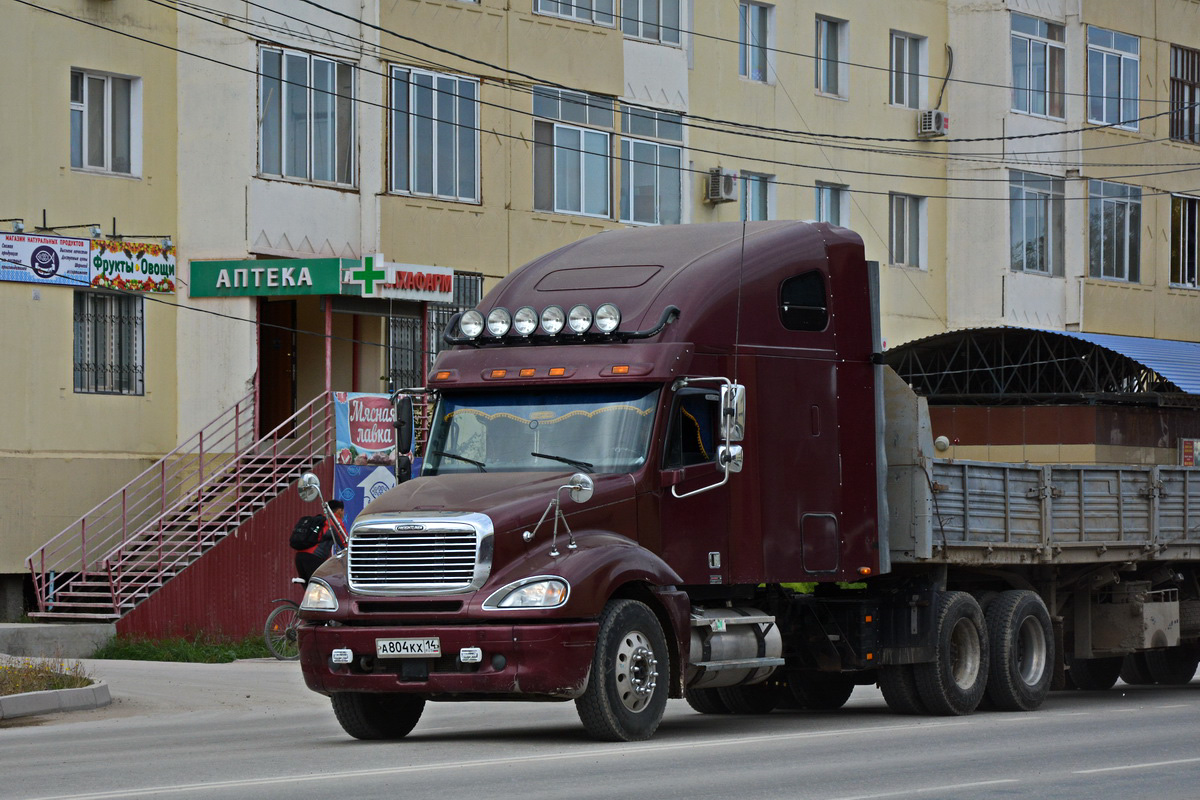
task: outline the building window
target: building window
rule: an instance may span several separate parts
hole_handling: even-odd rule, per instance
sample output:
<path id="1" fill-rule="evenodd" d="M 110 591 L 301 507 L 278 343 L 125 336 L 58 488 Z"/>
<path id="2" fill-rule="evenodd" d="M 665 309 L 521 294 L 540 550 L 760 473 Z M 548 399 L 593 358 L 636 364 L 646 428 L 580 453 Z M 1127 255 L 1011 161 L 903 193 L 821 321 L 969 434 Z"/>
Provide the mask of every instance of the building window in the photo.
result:
<path id="1" fill-rule="evenodd" d="M 821 182 L 817 182 L 815 189 L 815 220 L 841 226 L 846 226 L 848 222 L 848 191 L 846 186 Z"/>
<path id="2" fill-rule="evenodd" d="M 1172 111 L 1170 127 L 1170 138 L 1200 145 L 1200 51 L 1172 45 L 1171 54 L 1170 106 Z"/>
<path id="3" fill-rule="evenodd" d="M 1139 38 L 1130 35 L 1090 26 L 1088 30 L 1088 118 L 1090 122 L 1105 124 L 1136 130 L 1138 125 Z"/>
<path id="4" fill-rule="evenodd" d="M 754 81 L 766 82 L 768 78 L 768 44 L 770 7 L 753 3 L 739 3 L 739 75 Z"/>
<path id="5" fill-rule="evenodd" d="M 621 221 L 650 224 L 678 224 L 681 220 L 682 190 L 682 148 L 676 145 L 633 138 L 623 138 L 621 142 L 621 178 L 620 217 Z M 622 133 L 674 142 L 683 142 L 682 118 L 680 114 L 627 107 L 622 107 Z"/>
<path id="6" fill-rule="evenodd" d="M 1010 171 L 1010 264 L 1013 271 L 1059 276 L 1064 275 L 1064 180 L 1018 171 Z"/>
<path id="7" fill-rule="evenodd" d="M 843 97 L 846 93 L 846 59 L 848 22 L 819 17 L 816 20 L 816 32 L 815 85 L 818 92 Z"/>
<path id="8" fill-rule="evenodd" d="M 263 48 L 260 52 L 260 174 L 349 185 L 354 184 L 354 82 L 352 65 L 296 51 Z"/>
<path id="9" fill-rule="evenodd" d="M 1172 196 L 1171 201 L 1171 266 L 1170 283 L 1175 286 L 1198 288 L 1198 261 L 1197 242 L 1200 237 L 1200 198 L 1179 196 Z"/>
<path id="10" fill-rule="evenodd" d="M 920 78 L 926 71 L 926 38 L 892 32 L 891 38 L 890 85 L 890 100 L 892 104 L 916 109 L 922 106 L 922 84 Z"/>
<path id="11" fill-rule="evenodd" d="M 142 295 L 84 291 L 76 291 L 74 295 L 74 392 L 81 393 L 144 395 L 143 326 L 143 299 Z"/>
<path id="12" fill-rule="evenodd" d="M 449 346 L 444 342 L 443 335 L 454 314 L 476 307 L 482 298 L 483 274 L 456 271 L 453 276 L 451 302 L 428 304 L 424 332 L 422 334 L 422 319 L 418 316 L 392 315 L 388 322 L 388 369 L 389 391 L 407 387 L 423 386 L 438 354 Z"/>
<path id="13" fill-rule="evenodd" d="M 1014 13 L 1011 17 L 1012 109 L 1023 113 L 1062 119 L 1064 115 L 1065 52 L 1065 26 Z"/>
<path id="14" fill-rule="evenodd" d="M 540 14 L 555 16 L 611 27 L 615 25 L 614 0 L 535 0 L 535 11 Z"/>
<path id="15" fill-rule="evenodd" d="M 402 68 L 393 68 L 391 72 L 390 191 L 478 203 L 480 198 L 479 185 L 478 80 Z"/>
<path id="16" fill-rule="evenodd" d="M 140 171 L 135 161 L 139 154 L 140 120 L 140 79 L 99 74 L 77 70 L 70 71 L 70 162 L 72 168 L 94 170 L 123 174 L 136 174 Z"/>
<path id="17" fill-rule="evenodd" d="M 900 194 L 891 194 L 889 198 L 890 202 L 890 264 L 924 268 L 926 261 L 924 254 L 925 244 L 924 228 L 925 198 Z"/>
<path id="18" fill-rule="evenodd" d="M 1089 215 L 1090 273 L 1092 277 L 1135 282 L 1140 281 L 1140 216 L 1141 188 L 1092 179 L 1089 183 Z"/>
<path id="19" fill-rule="evenodd" d="M 681 43 L 681 0 L 623 0 L 621 8 L 622 16 L 622 28 L 625 35 L 637 38 L 677 45 Z"/>
<path id="20" fill-rule="evenodd" d="M 770 219 L 770 186 L 772 176 L 742 171 L 740 175 L 741 217 L 742 221 L 758 221 Z"/>
<path id="21" fill-rule="evenodd" d="M 534 87 L 534 113 L 537 118 L 534 124 L 534 194 L 535 208 L 546 211 L 604 217 L 611 217 L 611 132 L 614 122 L 614 104 L 611 98 L 543 87 Z"/>

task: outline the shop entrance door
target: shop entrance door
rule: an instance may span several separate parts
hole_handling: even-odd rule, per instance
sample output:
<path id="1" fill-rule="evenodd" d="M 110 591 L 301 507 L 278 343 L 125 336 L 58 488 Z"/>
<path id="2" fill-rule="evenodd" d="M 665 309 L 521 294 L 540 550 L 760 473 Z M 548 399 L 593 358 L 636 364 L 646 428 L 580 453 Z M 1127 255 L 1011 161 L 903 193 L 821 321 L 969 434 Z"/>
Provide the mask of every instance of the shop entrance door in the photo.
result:
<path id="1" fill-rule="evenodd" d="M 263 437 L 292 416 L 296 409 L 296 304 L 294 300 L 268 300 L 262 297 L 259 302 L 258 358 L 259 368 L 259 438 Z M 287 435 L 288 431 L 281 431 L 281 435 Z"/>

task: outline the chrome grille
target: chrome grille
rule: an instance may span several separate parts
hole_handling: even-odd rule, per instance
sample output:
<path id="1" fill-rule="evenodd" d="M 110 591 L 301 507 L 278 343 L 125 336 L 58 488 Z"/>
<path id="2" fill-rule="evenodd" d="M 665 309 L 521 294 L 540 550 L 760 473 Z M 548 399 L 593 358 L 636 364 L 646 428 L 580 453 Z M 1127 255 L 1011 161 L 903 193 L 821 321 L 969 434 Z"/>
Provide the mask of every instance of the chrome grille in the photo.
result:
<path id="1" fill-rule="evenodd" d="M 491 524 L 479 524 L 478 515 L 471 515 L 471 519 L 372 518 L 354 525 L 347 556 L 350 589 L 367 594 L 402 593 L 436 594 L 471 591 L 482 585 L 490 569 L 491 541 Z"/>

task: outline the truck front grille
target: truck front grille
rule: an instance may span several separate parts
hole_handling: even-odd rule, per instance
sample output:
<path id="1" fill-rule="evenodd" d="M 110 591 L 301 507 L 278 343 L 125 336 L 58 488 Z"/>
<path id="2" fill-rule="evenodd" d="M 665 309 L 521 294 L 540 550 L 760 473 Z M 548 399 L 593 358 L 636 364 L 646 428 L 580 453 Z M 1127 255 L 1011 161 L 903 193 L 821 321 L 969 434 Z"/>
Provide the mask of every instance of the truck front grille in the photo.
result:
<path id="1" fill-rule="evenodd" d="M 361 521 L 353 527 L 347 557 L 349 581 L 351 590 L 368 594 L 414 593 L 419 594 L 439 594 L 472 591 L 482 585 L 490 570 L 492 526 L 479 524 L 478 515 L 450 520 L 443 518 L 379 518 L 372 514 L 370 519 Z"/>

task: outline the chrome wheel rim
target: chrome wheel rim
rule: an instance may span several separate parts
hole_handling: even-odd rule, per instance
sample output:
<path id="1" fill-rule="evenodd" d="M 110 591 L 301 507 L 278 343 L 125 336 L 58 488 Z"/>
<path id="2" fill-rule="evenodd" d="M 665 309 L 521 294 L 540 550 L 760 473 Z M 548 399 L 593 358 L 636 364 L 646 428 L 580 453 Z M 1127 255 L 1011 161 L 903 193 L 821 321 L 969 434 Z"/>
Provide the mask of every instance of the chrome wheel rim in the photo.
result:
<path id="1" fill-rule="evenodd" d="M 623 706 L 628 710 L 635 713 L 642 711 L 648 706 L 656 688 L 658 675 L 656 659 L 649 638 L 640 631 L 630 631 L 622 639 L 616 651 L 615 666 L 615 683 L 617 694 Z"/>

